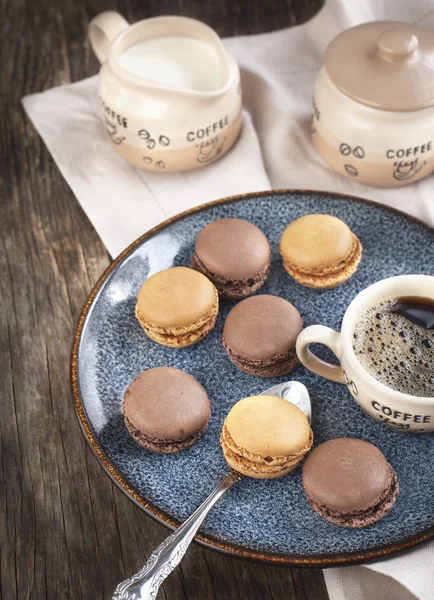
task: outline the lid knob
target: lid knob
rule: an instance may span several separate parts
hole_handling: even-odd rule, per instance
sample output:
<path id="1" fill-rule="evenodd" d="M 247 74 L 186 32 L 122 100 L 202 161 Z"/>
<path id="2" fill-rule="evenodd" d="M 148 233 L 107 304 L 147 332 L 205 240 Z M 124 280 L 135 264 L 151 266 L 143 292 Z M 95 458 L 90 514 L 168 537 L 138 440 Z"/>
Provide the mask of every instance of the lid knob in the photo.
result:
<path id="1" fill-rule="evenodd" d="M 393 61 L 396 60 L 402 60 L 408 57 L 415 51 L 419 44 L 418 39 L 408 28 L 394 28 L 385 31 L 378 36 L 377 44 L 381 57 L 387 60 Z"/>

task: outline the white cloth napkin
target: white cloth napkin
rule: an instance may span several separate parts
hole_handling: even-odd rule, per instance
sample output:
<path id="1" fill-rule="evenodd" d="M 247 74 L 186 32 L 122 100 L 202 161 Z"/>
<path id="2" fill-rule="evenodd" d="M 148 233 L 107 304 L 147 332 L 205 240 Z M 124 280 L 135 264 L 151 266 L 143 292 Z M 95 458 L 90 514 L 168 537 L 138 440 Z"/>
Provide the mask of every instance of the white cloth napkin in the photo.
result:
<path id="1" fill-rule="evenodd" d="M 432 177 L 407 187 L 389 190 L 367 187 L 333 173 L 315 153 L 310 142 L 309 119 L 314 80 L 327 45 L 336 34 L 351 26 L 373 20 L 398 20 L 412 22 L 434 29 L 434 0 L 326 0 L 326 6 L 309 22 L 301 26 L 267 34 L 226 39 L 225 45 L 238 61 L 241 69 L 244 104 L 244 126 L 242 136 L 234 148 L 218 162 L 200 170 L 183 174 L 152 174 L 133 168 L 112 151 L 99 118 L 96 77 L 23 98 L 24 107 L 49 149 L 54 159 L 112 256 L 116 255 L 141 234 L 168 217 L 199 204 L 230 195 L 273 188 L 298 188 L 327 190 L 358 195 L 401 209 L 434 225 L 434 183 Z M 366 566 L 329 569 L 324 572 L 330 600 L 434 600 L 434 542 L 397 557 Z"/>

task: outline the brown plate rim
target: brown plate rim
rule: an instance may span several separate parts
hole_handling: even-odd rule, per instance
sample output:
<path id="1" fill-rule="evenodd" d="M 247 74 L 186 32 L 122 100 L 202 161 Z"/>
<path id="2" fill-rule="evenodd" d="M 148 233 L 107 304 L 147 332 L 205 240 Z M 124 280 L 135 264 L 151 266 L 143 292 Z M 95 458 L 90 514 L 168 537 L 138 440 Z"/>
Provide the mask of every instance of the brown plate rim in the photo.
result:
<path id="1" fill-rule="evenodd" d="M 279 196 L 283 195 L 316 196 L 332 195 L 337 198 L 349 199 L 371 205 L 400 215 L 421 225 L 434 233 L 434 229 L 419 219 L 392 207 L 349 194 L 315 190 L 280 189 L 246 193 L 223 198 L 188 209 L 164 221 L 141 236 L 127 247 L 106 269 L 93 288 L 81 312 L 74 337 L 71 356 L 71 379 L 73 398 L 79 423 L 86 439 L 102 467 L 116 485 L 134 502 L 143 510 L 158 521 L 172 529 L 177 528 L 180 523 L 155 505 L 141 496 L 136 488 L 128 482 L 106 455 L 96 440 L 81 400 L 78 378 L 78 363 L 80 342 L 87 316 L 96 296 L 112 272 L 139 246 L 145 241 L 174 222 L 214 206 L 233 203 L 249 199 L 273 195 Z M 386 558 L 391 555 L 411 548 L 434 537 L 434 525 L 419 533 L 405 538 L 399 542 L 385 545 L 370 550 L 326 555 L 302 555 L 259 551 L 236 544 L 224 541 L 214 536 L 198 533 L 194 539 L 205 547 L 237 557 L 274 565 L 284 565 L 295 568 L 320 568 L 353 565 Z"/>

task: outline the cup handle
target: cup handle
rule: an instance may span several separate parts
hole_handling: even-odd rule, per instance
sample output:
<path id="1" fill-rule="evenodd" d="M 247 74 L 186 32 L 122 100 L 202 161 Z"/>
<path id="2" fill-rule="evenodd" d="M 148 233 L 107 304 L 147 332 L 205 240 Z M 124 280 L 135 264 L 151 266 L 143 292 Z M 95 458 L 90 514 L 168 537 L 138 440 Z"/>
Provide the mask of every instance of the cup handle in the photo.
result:
<path id="1" fill-rule="evenodd" d="M 309 349 L 309 345 L 313 343 L 318 343 L 323 344 L 329 347 L 338 358 L 339 339 L 341 334 L 328 327 L 320 325 L 306 327 L 299 335 L 296 344 L 296 351 L 299 359 L 305 367 L 314 373 L 327 379 L 340 383 L 345 383 L 341 365 L 333 365 L 324 361 L 313 354 Z"/>
<path id="2" fill-rule="evenodd" d="M 93 50 L 101 64 L 105 62 L 108 56 L 109 47 L 112 41 L 123 31 L 129 27 L 129 23 L 116 11 L 106 11 L 96 16 L 89 24 L 88 29 L 88 36 Z"/>

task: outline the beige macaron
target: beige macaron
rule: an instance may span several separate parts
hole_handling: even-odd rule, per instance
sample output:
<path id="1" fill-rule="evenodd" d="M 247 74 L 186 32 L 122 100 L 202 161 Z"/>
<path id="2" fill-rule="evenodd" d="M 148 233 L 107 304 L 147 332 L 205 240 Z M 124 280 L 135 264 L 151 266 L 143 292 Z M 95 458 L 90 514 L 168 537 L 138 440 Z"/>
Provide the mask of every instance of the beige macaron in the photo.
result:
<path id="1" fill-rule="evenodd" d="M 297 467 L 311 447 L 313 442 L 313 435 L 307 418 L 301 410 L 290 402 L 279 397 L 262 395 L 246 398 L 236 403 L 228 414 L 224 423 L 220 440 L 225 458 L 230 467 L 244 475 L 260 479 L 275 478 L 285 475 Z"/>
<path id="2" fill-rule="evenodd" d="M 150 277 L 142 286 L 137 297 L 136 310 L 136 316 L 145 333 L 154 341 L 164 346 L 176 348 L 189 346 L 202 340 L 214 327 L 218 311 L 218 293 L 212 282 L 206 277 L 197 271 L 183 267 L 174 267 L 159 272 Z"/>
<path id="3" fill-rule="evenodd" d="M 285 270 L 301 285 L 312 288 L 332 288 L 345 282 L 355 273 L 360 262 L 362 254 L 362 246 L 358 238 L 343 221 L 331 215 L 319 214 L 312 214 L 301 217 L 290 224 L 283 233 L 280 242 L 280 252 L 282 256 Z"/>

